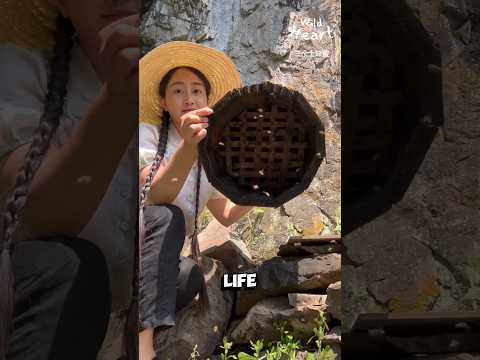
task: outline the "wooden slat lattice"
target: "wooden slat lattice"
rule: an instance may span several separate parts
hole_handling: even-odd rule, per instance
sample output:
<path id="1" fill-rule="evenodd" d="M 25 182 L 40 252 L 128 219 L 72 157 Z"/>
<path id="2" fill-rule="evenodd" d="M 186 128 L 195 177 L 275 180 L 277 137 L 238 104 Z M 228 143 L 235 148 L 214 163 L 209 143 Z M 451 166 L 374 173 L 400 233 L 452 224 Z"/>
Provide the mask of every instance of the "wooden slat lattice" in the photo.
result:
<path id="1" fill-rule="evenodd" d="M 249 187 L 262 192 L 271 193 L 295 184 L 300 181 L 303 175 L 305 163 L 305 153 L 309 146 L 304 123 L 292 112 L 273 104 L 267 107 L 263 104 L 253 104 L 255 105 L 238 115 L 229 122 L 218 145 L 219 152 L 225 163 L 227 174 L 236 179 L 240 185 Z"/>

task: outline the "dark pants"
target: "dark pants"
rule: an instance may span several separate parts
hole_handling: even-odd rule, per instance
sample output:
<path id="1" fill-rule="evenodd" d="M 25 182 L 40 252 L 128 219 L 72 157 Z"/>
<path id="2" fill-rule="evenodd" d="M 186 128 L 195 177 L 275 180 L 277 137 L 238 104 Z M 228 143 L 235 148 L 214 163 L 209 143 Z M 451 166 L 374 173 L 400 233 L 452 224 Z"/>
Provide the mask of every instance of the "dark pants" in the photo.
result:
<path id="1" fill-rule="evenodd" d="M 166 327 L 175 325 L 175 314 L 188 305 L 200 291 L 203 275 L 198 266 L 192 259 L 180 256 L 186 233 L 184 216 L 181 209 L 173 205 L 159 205 L 157 206 L 147 206 L 144 211 L 145 235 L 140 258 L 139 307 L 140 330 L 162 326 Z"/>
<path id="2" fill-rule="evenodd" d="M 7 360 L 95 360 L 104 339 L 109 319 L 111 303 L 110 287 L 107 266 L 103 255 L 97 247 L 86 240 L 75 238 L 54 238 L 50 239 L 19 242 L 14 249 L 12 258 L 16 292 L 15 297 L 14 329 L 9 341 Z"/>

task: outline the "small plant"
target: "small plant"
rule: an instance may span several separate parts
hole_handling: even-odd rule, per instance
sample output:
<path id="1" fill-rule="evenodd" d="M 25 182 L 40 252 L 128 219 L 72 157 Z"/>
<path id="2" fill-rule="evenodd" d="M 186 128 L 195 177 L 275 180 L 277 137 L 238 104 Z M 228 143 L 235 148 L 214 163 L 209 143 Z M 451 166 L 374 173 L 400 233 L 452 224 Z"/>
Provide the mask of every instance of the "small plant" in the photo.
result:
<path id="1" fill-rule="evenodd" d="M 199 233 L 203 231 L 213 219 L 213 215 L 207 210 L 209 209 L 205 209 L 200 215 L 199 220 Z"/>
<path id="2" fill-rule="evenodd" d="M 190 355 L 189 360 L 196 360 L 200 358 L 200 355 L 198 351 L 198 346 L 196 343 L 191 354 Z"/>
<path id="3" fill-rule="evenodd" d="M 315 343 L 317 349 L 315 353 L 306 353 L 305 360 L 335 360 L 337 356 L 333 352 L 328 345 L 322 348 L 322 341 L 326 333 L 329 329 L 324 314 L 320 313 L 318 318 L 315 319 L 316 326 L 313 330 L 314 336 L 307 341 L 307 344 L 311 342 L 315 337 Z"/>
<path id="4" fill-rule="evenodd" d="M 314 320 L 317 326 L 313 329 L 314 335 L 313 337 L 309 339 L 308 343 L 314 338 L 316 338 L 315 343 L 317 347 L 317 350 L 321 350 L 322 342 L 323 339 L 326 333 L 329 329 L 325 317 L 323 313 L 320 313 L 318 317 Z"/>
<path id="5" fill-rule="evenodd" d="M 331 350 L 329 346 L 327 346 L 318 352 L 317 351 L 318 359 L 319 360 L 335 360 L 336 358 L 336 354 Z"/>
<path id="6" fill-rule="evenodd" d="M 264 209 L 258 207 L 254 207 L 246 216 L 247 223 L 244 228 L 242 232 L 242 236 L 247 246 L 255 244 L 257 239 L 260 235 L 261 231 L 258 227 L 263 217 L 264 213 Z"/>
<path id="7" fill-rule="evenodd" d="M 223 352 L 220 356 L 220 359 L 223 360 L 231 360 L 229 359 L 236 360 L 237 358 L 237 356 L 228 354 L 231 349 L 233 345 L 233 342 L 229 342 L 227 337 L 223 337 L 223 346 L 219 347 L 223 350 Z"/>
<path id="8" fill-rule="evenodd" d="M 263 340 L 257 340 L 254 344 L 253 341 L 250 341 L 251 349 L 254 351 L 253 355 L 250 355 L 244 352 L 240 352 L 238 355 L 238 360 L 256 360 L 260 359 L 261 353 L 262 349 L 263 351 L 264 345 Z"/>
<path id="9" fill-rule="evenodd" d="M 251 347 L 254 352 L 254 356 L 257 357 L 259 357 L 261 352 L 264 347 L 264 345 L 263 340 L 258 340 L 254 343 L 251 341 L 250 340 Z"/>
<path id="10" fill-rule="evenodd" d="M 287 321 L 279 321 L 274 325 L 276 330 L 280 332 L 280 340 L 274 343 L 270 343 L 264 357 L 256 357 L 253 359 L 280 360 L 286 359 L 291 360 L 295 360 L 297 351 L 300 347 L 300 343 L 294 339 L 293 335 L 286 329 Z M 263 343 L 261 343 L 262 346 L 257 348 L 263 349 Z"/>

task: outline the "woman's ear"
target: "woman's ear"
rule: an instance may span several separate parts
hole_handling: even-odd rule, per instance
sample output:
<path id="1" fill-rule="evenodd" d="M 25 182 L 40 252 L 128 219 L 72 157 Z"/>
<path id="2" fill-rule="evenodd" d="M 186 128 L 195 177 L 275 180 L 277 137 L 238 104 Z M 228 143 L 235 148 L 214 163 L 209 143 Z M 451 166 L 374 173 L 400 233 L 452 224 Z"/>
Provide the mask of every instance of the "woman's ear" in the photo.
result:
<path id="1" fill-rule="evenodd" d="M 65 2 L 67 1 L 63 0 L 47 0 L 50 4 L 54 6 L 62 15 L 63 17 L 68 18 L 69 16 Z"/>
<path id="2" fill-rule="evenodd" d="M 160 107 L 166 111 L 168 111 L 166 104 L 166 102 L 164 98 L 160 97 Z"/>

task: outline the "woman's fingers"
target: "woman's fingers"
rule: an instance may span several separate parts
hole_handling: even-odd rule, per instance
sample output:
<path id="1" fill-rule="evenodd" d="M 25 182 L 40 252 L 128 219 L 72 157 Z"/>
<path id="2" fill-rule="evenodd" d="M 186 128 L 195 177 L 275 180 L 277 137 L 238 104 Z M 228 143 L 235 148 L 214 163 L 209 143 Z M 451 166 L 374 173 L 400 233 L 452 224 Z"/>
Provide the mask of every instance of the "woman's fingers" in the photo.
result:
<path id="1" fill-rule="evenodd" d="M 207 116 L 212 114 L 213 112 L 213 110 L 212 109 L 208 107 L 204 107 L 193 111 L 188 114 L 190 114 L 198 116 Z"/>
<path id="2" fill-rule="evenodd" d="M 182 121 L 186 122 L 188 118 L 189 119 L 195 119 L 197 123 L 198 122 L 202 119 L 202 121 L 208 121 L 208 116 L 212 114 L 213 110 L 212 109 L 208 107 L 204 107 L 196 110 L 191 111 L 185 114 L 181 117 Z M 192 121 L 188 120 L 189 124 Z"/>
<path id="3" fill-rule="evenodd" d="M 182 123 L 181 127 L 184 128 L 186 128 L 194 124 L 208 124 L 208 118 L 204 117 L 200 117 L 196 115 L 192 115 L 190 116 L 185 118 Z"/>
<path id="4" fill-rule="evenodd" d="M 202 117 L 196 116 L 192 118 L 191 117 L 189 122 L 188 120 L 188 125 L 192 124 L 201 123 L 208 123 L 209 121 L 210 120 L 206 117 Z"/>
<path id="5" fill-rule="evenodd" d="M 203 129 L 204 129 L 208 128 L 208 124 L 202 123 L 200 124 L 193 124 L 189 126 L 189 129 L 194 133 L 195 133 Z"/>
<path id="6" fill-rule="evenodd" d="M 181 122 L 180 131 L 184 139 L 189 142 L 193 143 L 197 143 L 203 139 L 206 135 L 209 121 L 208 116 L 212 114 L 213 110 L 209 107 L 205 107 L 200 109 L 195 110 L 183 115 L 181 118 Z"/>
<path id="7" fill-rule="evenodd" d="M 207 131 L 206 129 L 202 129 L 193 136 L 197 143 L 201 141 L 202 139 L 206 137 L 207 133 Z"/>
<path id="8" fill-rule="evenodd" d="M 123 65 L 123 67 L 119 66 L 120 70 L 124 70 L 123 74 L 117 74 L 123 76 L 128 75 L 132 67 L 137 65 L 140 57 L 139 44 L 139 36 L 138 29 L 125 24 L 120 24 L 117 28 L 105 38 L 103 46 L 100 50 L 100 55 L 103 61 L 106 70 L 107 72 L 109 67 L 118 63 Z"/>

